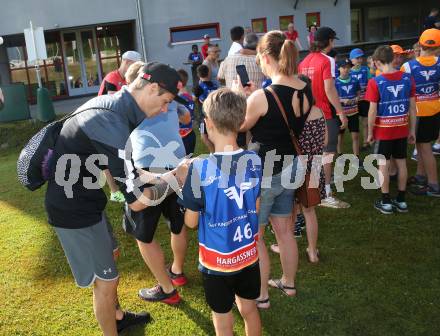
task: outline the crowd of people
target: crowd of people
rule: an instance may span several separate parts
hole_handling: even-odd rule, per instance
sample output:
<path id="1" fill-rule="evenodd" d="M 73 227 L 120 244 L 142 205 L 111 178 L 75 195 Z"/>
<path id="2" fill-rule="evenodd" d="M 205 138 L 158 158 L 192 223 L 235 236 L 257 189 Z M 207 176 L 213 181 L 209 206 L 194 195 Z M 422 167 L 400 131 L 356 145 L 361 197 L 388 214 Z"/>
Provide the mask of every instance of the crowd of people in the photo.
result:
<path id="1" fill-rule="evenodd" d="M 54 227 L 66 255 L 77 284 L 82 287 L 93 286 L 94 312 L 104 335 L 115 335 L 129 326 L 149 322 L 149 314 L 123 311 L 118 303 L 117 290 L 119 279 L 117 268 L 118 246 L 105 213 L 106 197 L 101 188 L 87 189 L 81 182 L 94 177 L 85 167 L 91 155 L 102 154 L 106 159 L 98 161 L 97 166 L 104 171 L 111 190 L 110 200 L 124 203 L 123 229 L 135 239 L 143 259 L 157 281 L 157 286 L 138 290 L 142 300 L 176 305 L 182 300 L 176 287 L 187 285 L 184 267 L 188 243 L 187 228 L 198 228 L 199 261 L 206 301 L 212 311 L 216 335 L 233 335 L 233 307 L 235 303 L 244 320 L 246 335 L 261 335 L 260 310 L 270 309 L 270 288 L 274 288 L 291 298 L 297 294 L 296 280 L 299 255 L 296 239 L 305 227 L 308 244 L 306 253 L 310 263 L 319 264 L 317 206 L 346 209 L 351 205 L 335 197 L 331 186 L 334 179 L 332 166 L 336 156 L 343 153 L 343 136 L 346 129 L 351 133 L 352 153 L 363 167 L 360 152 L 370 150 L 379 155 L 379 170 L 382 175 L 381 196 L 373 206 L 383 214 L 408 211 L 405 194 L 408 183 L 415 195 L 440 196 L 435 153 L 439 153 L 440 105 L 440 30 L 430 28 L 424 31 L 411 54 L 397 46 L 379 46 L 367 60 L 364 50 L 355 48 L 345 57 L 331 57 L 337 35 L 332 28 L 311 26 L 308 41 L 311 53 L 299 61 L 299 42 L 291 24 L 287 32 L 271 31 L 261 37 L 238 26 L 230 29 L 232 43 L 225 59 L 219 64 L 220 50 L 205 34 L 201 53 L 195 44 L 189 57 L 193 89 L 188 88 L 189 73 L 158 62 L 144 63 L 140 54 L 132 50 L 123 54 L 121 66 L 104 79 L 98 96 L 79 108 L 77 114 L 65 122 L 55 147 L 56 159 L 63 162 L 65 155 L 77 154 L 81 161 L 80 176 L 72 186 L 73 194 L 69 197 L 55 179 L 49 181 L 46 196 L 46 207 L 50 224 Z M 312 173 L 314 158 L 322 158 L 323 171 L 311 175 L 310 184 L 316 183 L 321 202 L 305 202 L 298 198 L 292 184 L 300 169 Z M 172 263 L 167 264 L 155 232 L 162 215 L 166 218 L 171 234 Z M 266 228 L 269 224 L 278 242 L 269 249 L 280 255 L 281 275 L 271 275 L 269 252 L 265 242 Z M 408 179 L 406 163 L 408 144 L 416 145 L 417 174 Z M 210 155 L 188 159 L 195 152 L 197 123 L 200 127 L 200 138 Z M 237 72 L 237 66 L 245 66 L 249 78 L 245 83 Z M 390 197 L 390 182 L 397 179 L 397 196 Z M 72 166 L 64 164 L 63 176 L 68 176 Z M 299 160 L 298 155 L 308 155 L 304 166 Z"/>

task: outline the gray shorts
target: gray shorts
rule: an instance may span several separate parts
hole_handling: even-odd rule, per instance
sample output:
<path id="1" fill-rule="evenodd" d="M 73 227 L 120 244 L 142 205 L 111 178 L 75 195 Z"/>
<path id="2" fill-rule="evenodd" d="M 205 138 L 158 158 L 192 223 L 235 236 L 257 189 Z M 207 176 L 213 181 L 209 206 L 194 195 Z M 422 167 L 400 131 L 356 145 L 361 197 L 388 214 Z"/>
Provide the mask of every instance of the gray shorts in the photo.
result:
<path id="1" fill-rule="evenodd" d="M 70 229 L 55 227 L 54 228 L 67 258 L 76 283 L 80 287 L 88 287 L 92 285 L 96 278 L 106 281 L 111 281 L 116 280 L 119 276 L 113 256 L 114 244 L 115 241 L 112 234 L 109 230 L 108 220 L 103 212 L 102 220 L 98 223 L 92 226 L 78 229 Z"/>
<path id="2" fill-rule="evenodd" d="M 327 153 L 336 153 L 337 150 L 338 138 L 340 128 L 339 124 L 338 117 L 337 117 L 330 119 L 326 119 L 327 135 L 328 135 L 327 140 L 327 145 L 325 149 L 324 147 L 324 152 Z"/>

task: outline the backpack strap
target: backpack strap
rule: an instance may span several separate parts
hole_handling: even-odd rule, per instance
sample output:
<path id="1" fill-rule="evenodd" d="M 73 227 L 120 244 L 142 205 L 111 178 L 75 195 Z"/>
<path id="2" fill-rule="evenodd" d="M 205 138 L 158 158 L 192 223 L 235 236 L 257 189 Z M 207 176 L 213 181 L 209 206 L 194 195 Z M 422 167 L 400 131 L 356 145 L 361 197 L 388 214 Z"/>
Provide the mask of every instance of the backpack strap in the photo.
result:
<path id="1" fill-rule="evenodd" d="M 64 122 L 66 121 L 72 117 L 77 115 L 83 112 L 91 110 L 105 110 L 113 112 L 116 112 L 113 110 L 108 108 L 102 107 L 90 107 L 80 111 L 74 111 L 70 113 L 61 119 L 59 120 Z"/>

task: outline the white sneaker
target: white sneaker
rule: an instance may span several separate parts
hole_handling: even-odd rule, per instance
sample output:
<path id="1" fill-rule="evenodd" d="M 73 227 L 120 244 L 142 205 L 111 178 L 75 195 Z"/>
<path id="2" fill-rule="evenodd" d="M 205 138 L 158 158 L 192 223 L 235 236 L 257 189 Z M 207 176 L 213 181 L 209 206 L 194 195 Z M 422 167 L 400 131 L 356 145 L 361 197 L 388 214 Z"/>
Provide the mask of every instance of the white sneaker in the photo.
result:
<path id="1" fill-rule="evenodd" d="M 433 143 L 432 150 L 433 154 L 436 155 L 440 155 L 440 144 L 436 143 L 434 145 Z"/>
<path id="2" fill-rule="evenodd" d="M 346 202 L 342 201 L 331 195 L 324 199 L 323 199 L 319 205 L 319 206 L 337 209 L 345 208 L 349 208 L 350 206 L 350 204 Z"/>
<path id="3" fill-rule="evenodd" d="M 414 149 L 413 154 L 412 152 L 411 159 L 415 161 L 416 161 L 418 160 L 417 149 Z"/>
<path id="4" fill-rule="evenodd" d="M 408 206 L 406 202 L 399 202 L 396 200 L 391 200 L 393 208 L 397 211 L 403 213 L 409 212 L 408 211 Z"/>

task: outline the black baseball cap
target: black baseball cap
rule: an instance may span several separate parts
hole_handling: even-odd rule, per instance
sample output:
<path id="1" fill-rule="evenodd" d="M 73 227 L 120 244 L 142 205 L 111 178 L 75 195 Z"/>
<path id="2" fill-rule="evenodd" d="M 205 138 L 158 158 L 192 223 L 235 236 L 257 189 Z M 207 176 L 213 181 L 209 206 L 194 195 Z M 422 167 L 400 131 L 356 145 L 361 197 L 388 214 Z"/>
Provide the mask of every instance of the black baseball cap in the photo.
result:
<path id="1" fill-rule="evenodd" d="M 337 66 L 338 68 L 348 66 L 352 67 L 353 66 L 351 61 L 347 58 L 348 59 L 344 59 L 337 62 Z"/>
<path id="2" fill-rule="evenodd" d="M 323 42 L 327 41 L 331 39 L 335 39 L 339 40 L 336 35 L 336 33 L 332 28 L 328 27 L 320 27 L 315 33 L 315 41 L 319 41 Z"/>
<path id="3" fill-rule="evenodd" d="M 179 91 L 183 85 L 180 76 L 176 70 L 170 66 L 159 62 L 150 62 L 143 66 L 142 74 L 142 78 L 152 83 L 157 83 L 161 88 L 166 90 L 172 94 L 175 95 L 174 100 L 181 104 L 186 104 L 186 100 L 178 96 Z"/>

